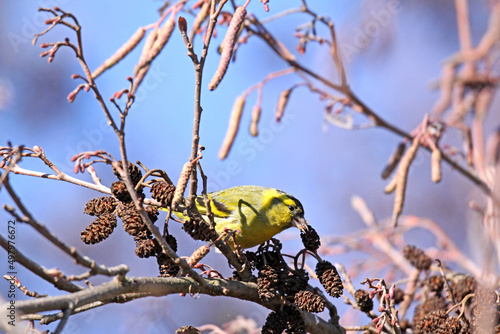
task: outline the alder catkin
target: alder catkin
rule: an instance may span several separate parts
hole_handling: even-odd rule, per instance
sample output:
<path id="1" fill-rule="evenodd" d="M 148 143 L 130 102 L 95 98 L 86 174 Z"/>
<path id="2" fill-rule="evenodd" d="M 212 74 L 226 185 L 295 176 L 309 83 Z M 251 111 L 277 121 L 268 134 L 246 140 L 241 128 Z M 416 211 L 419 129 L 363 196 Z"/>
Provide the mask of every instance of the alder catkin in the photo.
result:
<path id="1" fill-rule="evenodd" d="M 225 36 L 222 44 L 223 48 L 221 56 L 218 67 L 211 80 L 209 84 L 209 90 L 215 90 L 223 78 L 226 72 L 233 54 L 234 47 L 236 43 L 238 35 L 244 21 L 247 12 L 244 7 L 238 7 L 235 11 L 232 18 Z"/>
<path id="2" fill-rule="evenodd" d="M 388 161 L 381 175 L 384 180 L 388 178 L 392 173 L 400 161 L 406 147 L 406 143 L 404 141 L 399 143 L 396 149 L 391 156 Z"/>
<path id="3" fill-rule="evenodd" d="M 210 247 L 207 245 L 203 245 L 198 249 L 186 260 L 189 266 L 192 267 L 193 267 L 201 261 L 210 251 Z"/>
<path id="4" fill-rule="evenodd" d="M 151 31 L 145 41 L 141 55 L 137 64 L 134 69 L 134 80 L 138 75 L 144 67 L 148 65 L 148 61 L 150 50 L 152 47 L 154 43 L 157 38 L 159 29 L 156 28 Z"/>
<path id="5" fill-rule="evenodd" d="M 397 226 L 397 221 L 402 211 L 404 203 L 407 181 L 408 177 L 408 173 L 410 166 L 414 159 L 417 153 L 419 146 L 420 138 L 416 136 L 413 140 L 412 144 L 404 155 L 401 159 L 397 172 L 395 179 L 396 179 L 395 196 L 393 212 L 392 218 L 394 226 Z"/>
<path id="6" fill-rule="evenodd" d="M 433 182 L 438 183 L 441 181 L 441 153 L 439 149 L 435 147 L 432 151 L 431 158 L 431 178 Z"/>
<path id="7" fill-rule="evenodd" d="M 184 195 L 185 190 L 190 177 L 191 171 L 192 173 L 193 162 L 189 162 L 185 163 L 182 169 L 173 197 L 171 206 L 175 209 L 176 207 L 180 202 Z"/>
<path id="8" fill-rule="evenodd" d="M 175 28 L 176 22 L 175 15 L 172 14 L 162 27 L 158 29 L 158 33 L 157 37 L 154 42 L 150 51 L 149 58 L 149 62 L 155 59 L 163 49 L 169 40 Z"/>
<path id="9" fill-rule="evenodd" d="M 261 106 L 258 104 L 253 107 L 252 111 L 250 129 L 250 134 L 255 137 L 258 135 L 258 122 L 259 122 L 262 110 Z"/>
<path id="10" fill-rule="evenodd" d="M 220 150 L 219 153 L 219 159 L 222 160 L 226 158 L 231 148 L 235 138 L 238 131 L 241 118 L 245 103 L 245 98 L 240 96 L 236 98 L 234 103 L 230 118 L 228 129 Z"/>
<path id="11" fill-rule="evenodd" d="M 146 30 L 141 26 L 130 38 L 127 42 L 126 42 L 111 56 L 100 66 L 92 72 L 92 76 L 94 79 L 101 75 L 104 71 L 118 63 L 120 61 L 136 47 L 140 41 L 144 38 Z"/>
<path id="12" fill-rule="evenodd" d="M 396 188 L 397 180 L 397 176 L 396 174 L 386 186 L 384 189 L 384 192 L 387 194 L 393 193 Z"/>
<path id="13" fill-rule="evenodd" d="M 285 108 L 288 102 L 292 89 L 288 89 L 281 92 L 278 102 L 275 115 L 276 121 L 279 122 L 283 116 Z"/>
<path id="14" fill-rule="evenodd" d="M 193 22 L 190 34 L 190 41 L 192 42 L 194 38 L 194 37 L 201 29 L 201 27 L 203 23 L 209 16 L 210 12 L 211 2 L 210 1 L 206 1 L 201 5 L 200 9 Z"/>

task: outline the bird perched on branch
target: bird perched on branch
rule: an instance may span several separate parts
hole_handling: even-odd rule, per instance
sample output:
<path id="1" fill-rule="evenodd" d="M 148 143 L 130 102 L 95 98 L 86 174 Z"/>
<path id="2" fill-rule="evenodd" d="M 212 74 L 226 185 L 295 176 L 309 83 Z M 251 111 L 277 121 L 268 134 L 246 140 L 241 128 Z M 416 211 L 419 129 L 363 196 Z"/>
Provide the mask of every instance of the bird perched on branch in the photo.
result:
<path id="1" fill-rule="evenodd" d="M 293 196 L 277 189 L 257 186 L 237 186 L 223 190 L 209 193 L 210 207 L 216 224 L 215 229 L 220 236 L 226 229 L 236 231 L 235 238 L 237 244 L 244 249 L 253 247 L 267 241 L 280 232 L 293 226 L 298 228 L 302 231 L 307 231 L 308 224 L 304 217 L 304 210 L 300 201 Z M 207 210 L 203 197 L 198 196 L 195 203 L 200 214 L 208 221 Z M 234 243 L 230 240 L 229 245 L 234 249 Z M 176 215 L 183 216 L 177 212 Z"/>

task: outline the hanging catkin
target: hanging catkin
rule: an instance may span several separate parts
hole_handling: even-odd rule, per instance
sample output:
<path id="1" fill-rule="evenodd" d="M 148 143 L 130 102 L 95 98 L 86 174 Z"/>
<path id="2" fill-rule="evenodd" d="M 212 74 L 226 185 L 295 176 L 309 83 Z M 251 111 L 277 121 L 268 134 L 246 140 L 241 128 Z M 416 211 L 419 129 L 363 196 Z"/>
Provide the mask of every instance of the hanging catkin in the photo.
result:
<path id="1" fill-rule="evenodd" d="M 397 221 L 402 211 L 404 203 L 409 169 L 417 153 L 419 147 L 420 137 L 418 136 L 413 139 L 413 141 L 407 152 L 403 156 L 399 164 L 397 172 L 395 176 L 396 181 L 394 206 L 392 220 L 395 227 L 397 225 Z"/>
<path id="2" fill-rule="evenodd" d="M 209 89 L 212 90 L 216 89 L 219 83 L 220 83 L 226 72 L 233 54 L 233 50 L 237 40 L 238 35 L 244 21 L 247 12 L 244 7 L 238 7 L 235 11 L 232 18 L 225 36 L 222 44 L 223 48 L 221 56 L 218 67 L 211 80 L 209 84 Z"/>
<path id="3" fill-rule="evenodd" d="M 106 70 L 116 64 L 121 60 L 135 48 L 145 35 L 146 30 L 141 26 L 130 38 L 127 42 L 122 45 L 117 51 L 92 73 L 92 77 L 95 79 Z"/>
<path id="4" fill-rule="evenodd" d="M 245 98 L 241 96 L 236 98 L 234 103 L 230 118 L 229 123 L 228 129 L 219 153 L 219 159 L 223 160 L 226 158 L 231 148 L 235 138 L 238 131 L 241 118 L 245 103 Z"/>
<path id="5" fill-rule="evenodd" d="M 182 199 L 188 182 L 190 178 L 191 172 L 192 172 L 194 163 L 197 159 L 193 160 L 195 161 L 190 161 L 185 163 L 183 167 L 175 189 L 172 201 L 171 206 L 175 209 Z"/>
<path id="6" fill-rule="evenodd" d="M 262 109 L 259 103 L 253 107 L 252 111 L 250 129 L 250 134 L 255 137 L 256 136 L 258 135 L 258 125 L 260 118 L 262 110 Z"/>
<path id="7" fill-rule="evenodd" d="M 441 154 L 440 150 L 436 147 L 432 150 L 431 159 L 431 177 L 433 182 L 437 183 L 441 181 Z"/>
<path id="8" fill-rule="evenodd" d="M 284 111 L 288 102 L 292 89 L 288 89 L 283 91 L 282 91 L 279 98 L 275 114 L 276 121 L 280 123 L 282 116 L 283 118 Z"/>

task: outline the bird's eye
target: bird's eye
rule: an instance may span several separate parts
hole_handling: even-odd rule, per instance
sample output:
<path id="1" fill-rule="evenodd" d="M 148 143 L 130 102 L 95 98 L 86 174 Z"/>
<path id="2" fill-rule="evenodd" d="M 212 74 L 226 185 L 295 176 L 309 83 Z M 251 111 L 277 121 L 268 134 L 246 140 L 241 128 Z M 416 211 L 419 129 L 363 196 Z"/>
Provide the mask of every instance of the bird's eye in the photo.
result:
<path id="1" fill-rule="evenodd" d="M 295 209 L 296 208 L 292 205 L 290 205 L 287 207 L 291 210 L 289 211 L 294 211 Z"/>

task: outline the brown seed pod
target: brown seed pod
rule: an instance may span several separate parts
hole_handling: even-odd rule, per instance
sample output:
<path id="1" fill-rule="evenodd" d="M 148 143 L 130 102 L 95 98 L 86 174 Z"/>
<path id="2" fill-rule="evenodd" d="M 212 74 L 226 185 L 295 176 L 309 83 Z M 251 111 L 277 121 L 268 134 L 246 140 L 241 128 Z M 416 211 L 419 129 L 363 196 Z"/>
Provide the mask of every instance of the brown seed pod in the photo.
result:
<path id="1" fill-rule="evenodd" d="M 110 57 L 101 65 L 95 70 L 92 73 L 92 77 L 95 79 L 100 75 L 106 70 L 110 68 L 116 64 L 120 61 L 135 48 L 144 37 L 146 30 L 141 26 L 130 38 L 130 39 L 126 42 Z"/>
<path id="2" fill-rule="evenodd" d="M 219 159 L 223 160 L 226 158 L 232 146 L 237 133 L 238 132 L 241 118 L 245 104 L 245 98 L 241 96 L 236 98 L 234 103 L 230 118 L 228 129 L 220 150 L 219 153 Z"/>
<path id="3" fill-rule="evenodd" d="M 446 299 L 439 295 L 433 295 L 425 300 L 424 302 L 418 305 L 415 309 L 413 319 L 413 324 L 418 324 L 421 319 L 432 312 L 439 311 L 445 311 L 448 306 Z"/>
<path id="4" fill-rule="evenodd" d="M 428 270 L 430 267 L 432 263 L 432 259 L 427 256 L 424 251 L 423 251 L 415 246 L 412 246 L 408 245 L 404 248 L 403 253 L 404 257 L 416 268 L 420 270 Z"/>
<path id="5" fill-rule="evenodd" d="M 171 247 L 174 252 L 177 252 L 178 248 L 177 242 L 176 238 L 172 235 L 171 236 L 170 234 L 165 236 L 165 240 L 170 247 Z"/>
<path id="6" fill-rule="evenodd" d="M 174 333 L 179 334 L 202 334 L 202 332 L 196 328 L 192 326 L 182 326 Z M 210 3 L 209 1 L 208 3 Z"/>
<path id="7" fill-rule="evenodd" d="M 289 100 L 290 95 L 292 91 L 292 89 L 288 89 L 283 91 L 282 91 L 279 98 L 275 114 L 276 121 L 279 123 L 284 113 L 284 111 Z"/>
<path id="8" fill-rule="evenodd" d="M 162 181 L 157 181 L 152 184 L 151 190 L 151 194 L 152 198 L 165 205 L 168 206 L 171 204 L 174 194 L 175 190 L 175 186 L 171 184 L 167 184 L 166 182 Z"/>
<path id="9" fill-rule="evenodd" d="M 437 311 L 426 315 L 417 323 L 415 323 L 415 327 L 416 333 L 436 333 L 457 334 L 462 333 L 462 327 L 461 322 L 457 318 L 451 317 L 444 311 Z"/>
<path id="10" fill-rule="evenodd" d="M 308 250 L 315 252 L 317 251 L 321 244 L 319 235 L 318 234 L 313 227 L 309 226 L 309 227 L 305 232 L 301 232 L 300 234 L 304 247 Z"/>
<path id="11" fill-rule="evenodd" d="M 110 187 L 112 195 L 117 198 L 120 202 L 127 203 L 131 201 L 132 199 L 128 191 L 124 182 L 122 181 L 117 181 L 112 183 L 111 187 Z"/>
<path id="12" fill-rule="evenodd" d="M 430 289 L 428 290 L 439 293 L 443 290 L 444 285 L 444 281 L 442 277 L 437 275 L 432 275 L 424 281 L 425 285 Z"/>
<path id="13" fill-rule="evenodd" d="M 477 282 L 474 277 L 471 276 L 461 275 L 451 281 L 450 286 L 451 289 L 456 302 L 461 302 L 465 296 L 471 293 L 475 292 L 477 286 Z"/>
<path id="14" fill-rule="evenodd" d="M 263 327 L 262 328 L 262 334 L 281 334 L 287 327 L 287 323 L 285 315 L 283 311 L 279 310 L 275 312 L 272 312 L 267 316 L 266 321 Z"/>
<path id="15" fill-rule="evenodd" d="M 260 299 L 264 301 L 268 301 L 272 299 L 277 296 L 277 292 L 279 281 L 279 277 L 278 273 L 274 267 L 267 265 L 259 271 L 257 282 L 258 286 L 258 294 Z"/>
<path id="16" fill-rule="evenodd" d="M 235 11 L 232 18 L 222 44 L 223 48 L 219 64 L 217 69 L 209 84 L 209 90 L 215 90 L 223 78 L 226 72 L 233 54 L 233 50 L 237 40 L 238 35 L 242 26 L 247 12 L 244 7 L 238 7 Z"/>
<path id="17" fill-rule="evenodd" d="M 117 225 L 117 220 L 115 215 L 110 213 L 105 213 L 95 219 L 85 230 L 81 232 L 81 239 L 84 243 L 89 244 L 94 244 L 100 242 L 105 239 L 109 237 L 109 236 Z"/>
<path id="18" fill-rule="evenodd" d="M 156 246 L 154 240 L 152 237 L 147 235 L 148 234 L 143 234 L 143 236 L 139 237 L 134 237 L 136 244 L 135 253 L 138 257 L 143 258 L 148 258 L 156 255 Z"/>
<path id="19" fill-rule="evenodd" d="M 325 307 L 325 302 L 324 298 L 310 291 L 306 291 L 302 290 L 295 294 L 294 299 L 294 304 L 300 309 L 305 311 L 310 312 L 318 313 L 323 311 Z"/>
<path id="20" fill-rule="evenodd" d="M 295 294 L 298 292 L 307 288 L 309 277 L 307 271 L 303 269 L 289 270 L 286 268 L 279 271 L 279 283 L 280 281 L 279 289 L 282 294 L 290 296 Z"/>
<path id="21" fill-rule="evenodd" d="M 117 213 L 118 217 L 122 220 L 124 229 L 127 233 L 133 236 L 137 235 L 141 232 L 150 233 L 146 226 L 143 222 L 139 212 L 136 209 L 134 203 L 127 203 L 129 204 L 120 203 L 117 208 Z"/>
<path id="22" fill-rule="evenodd" d="M 305 324 L 303 319 L 298 309 L 295 305 L 284 305 L 283 310 L 287 323 L 287 333 L 302 334 L 306 334 L 305 329 Z"/>
<path id="23" fill-rule="evenodd" d="M 157 207 L 155 206 L 144 206 L 144 208 L 149 218 L 153 224 L 158 220 L 159 211 Z"/>
<path id="24" fill-rule="evenodd" d="M 343 292 L 343 284 L 341 279 L 334 265 L 327 261 L 322 261 L 317 263 L 315 271 L 318 277 L 326 292 L 332 297 L 337 298 L 341 296 Z"/>
<path id="25" fill-rule="evenodd" d="M 442 174 L 441 173 L 441 153 L 440 151 L 437 147 L 432 150 L 431 159 L 431 178 L 433 182 L 438 183 L 441 181 Z"/>
<path id="26" fill-rule="evenodd" d="M 180 267 L 176 264 L 174 262 L 171 258 L 166 255 L 162 253 L 158 254 L 157 255 L 157 261 L 159 268 L 159 270 L 161 277 L 175 277 L 178 273 L 180 271 Z"/>
<path id="27" fill-rule="evenodd" d="M 210 241 L 216 238 L 217 234 L 214 227 L 212 226 L 200 217 L 191 217 L 193 218 L 188 217 L 184 222 L 182 227 L 193 239 L 197 240 Z"/>
<path id="28" fill-rule="evenodd" d="M 370 312 L 373 308 L 373 301 L 370 297 L 370 295 L 368 291 L 361 289 L 357 289 L 359 290 L 356 290 L 354 295 L 356 303 L 359 308 L 362 312 Z"/>
<path id="29" fill-rule="evenodd" d="M 142 173 L 140 169 L 136 164 L 129 162 L 128 163 L 128 169 L 132 183 L 135 187 L 141 179 L 142 177 Z M 122 181 L 122 179 L 121 175 L 117 169 L 113 167 L 113 171 L 114 175 L 118 178 L 118 180 Z M 119 161 L 118 164 L 120 168 L 124 168 L 121 166 L 123 166 L 122 161 Z"/>
<path id="30" fill-rule="evenodd" d="M 89 201 L 85 204 L 84 213 L 93 216 L 99 216 L 106 213 L 111 213 L 115 210 L 116 206 L 115 200 L 112 197 L 106 196 L 103 197 L 95 198 Z"/>

